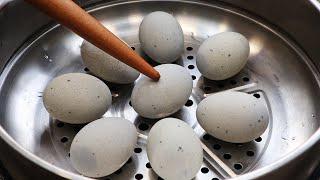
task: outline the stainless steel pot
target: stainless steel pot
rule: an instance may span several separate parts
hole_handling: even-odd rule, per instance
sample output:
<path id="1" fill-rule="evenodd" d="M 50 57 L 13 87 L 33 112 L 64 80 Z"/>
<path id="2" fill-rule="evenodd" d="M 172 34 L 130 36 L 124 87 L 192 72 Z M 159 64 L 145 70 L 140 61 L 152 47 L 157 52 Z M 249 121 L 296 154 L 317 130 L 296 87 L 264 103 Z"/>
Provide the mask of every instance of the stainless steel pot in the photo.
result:
<path id="1" fill-rule="evenodd" d="M 144 56 L 140 49 L 138 38 L 138 27 L 144 15 L 152 11 L 163 10 L 173 14 L 181 23 L 186 39 L 186 50 L 177 63 L 188 68 L 194 79 L 194 88 L 189 103 L 174 115 L 190 124 L 209 148 L 213 152 L 238 175 L 235 179 L 282 179 L 286 178 L 303 179 L 308 177 L 320 160 L 316 153 L 319 148 L 320 130 L 319 132 L 320 104 L 316 97 L 320 97 L 319 81 L 320 53 L 319 49 L 320 19 L 320 4 L 316 1 L 299 0 L 293 1 L 286 0 L 234 1 L 229 0 L 213 1 L 123 1 L 83 0 L 78 3 L 85 7 L 104 24 Z M 13 1 L 0 11 L 0 126 L 0 158 L 15 179 L 27 179 L 42 178 L 55 179 L 59 178 L 82 179 L 70 165 L 68 158 L 68 150 L 73 137 L 80 127 L 64 124 L 49 117 L 42 104 L 42 92 L 46 84 L 55 76 L 68 72 L 78 72 L 91 73 L 84 70 L 79 51 L 82 39 L 52 21 L 44 15 L 22 1 Z M 209 94 L 230 89 L 234 89 L 252 94 L 258 97 L 268 105 L 271 119 L 268 129 L 261 137 L 252 142 L 244 144 L 229 144 L 203 134 L 204 132 L 196 122 L 194 114 L 198 102 Z M 224 31 L 237 31 L 243 34 L 249 39 L 251 50 L 248 65 L 240 74 L 228 80 L 218 82 L 205 80 L 195 67 L 195 54 L 201 42 L 210 35 Z M 113 107 L 104 116 L 121 116 L 133 121 L 144 135 L 156 121 L 139 117 L 130 106 L 130 95 L 132 86 L 119 86 L 108 83 L 111 88 L 113 96 Z M 145 152 L 145 141 L 141 138 L 136 146 L 142 149 L 142 153 L 134 154 L 131 159 L 121 170 L 107 178 L 114 179 L 134 179 L 136 174 L 141 174 L 146 179 L 156 179 L 158 175 L 144 165 L 148 162 Z M 197 179 L 229 178 L 216 163 L 206 156 L 202 169 L 197 175 Z"/>

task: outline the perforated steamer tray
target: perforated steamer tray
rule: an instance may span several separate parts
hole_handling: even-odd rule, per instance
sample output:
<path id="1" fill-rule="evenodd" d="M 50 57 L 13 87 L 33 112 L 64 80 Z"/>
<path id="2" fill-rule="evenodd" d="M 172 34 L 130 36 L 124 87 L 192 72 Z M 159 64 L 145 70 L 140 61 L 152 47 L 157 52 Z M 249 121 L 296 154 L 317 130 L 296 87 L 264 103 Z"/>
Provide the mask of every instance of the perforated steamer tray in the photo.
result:
<path id="1" fill-rule="evenodd" d="M 195 131 L 207 147 L 238 175 L 244 174 L 271 165 L 304 143 L 318 128 L 318 113 L 319 102 L 312 97 L 319 97 L 319 87 L 318 74 L 308 58 L 289 38 L 273 29 L 267 24 L 241 11 L 220 5 L 211 5 L 184 1 L 176 2 L 169 2 L 133 1 L 109 5 L 99 4 L 89 8 L 90 12 L 113 32 L 124 40 L 136 51 L 155 65 L 141 50 L 138 37 L 139 25 L 145 15 L 154 11 L 161 10 L 173 14 L 181 24 L 185 35 L 185 51 L 181 57 L 176 63 L 188 69 L 193 79 L 193 89 L 192 94 L 184 107 L 171 117 L 177 117 L 188 123 Z M 80 46 L 83 40 L 63 27 L 57 25 L 53 25 L 39 33 L 24 44 L 7 65 L 0 77 L 0 95 L 1 101 L 0 112 L 1 125 L 14 140 L 25 149 L 56 167 L 66 170 L 66 177 L 72 177 L 70 173 L 78 174 L 71 166 L 68 155 L 69 148 L 73 138 L 84 125 L 69 125 L 50 118 L 42 103 L 42 93 L 48 82 L 58 75 L 71 72 L 81 72 L 90 74 L 90 70 L 84 67 L 80 54 Z M 195 112 L 198 103 L 209 94 L 231 89 L 245 92 L 253 95 L 266 103 L 270 116 L 270 123 L 268 128 L 261 137 L 249 143 L 241 144 L 233 144 L 224 142 L 205 134 L 203 130 L 196 121 Z M 239 32 L 246 36 L 249 41 L 251 50 L 248 64 L 240 74 L 225 81 L 211 81 L 203 78 L 196 67 L 196 52 L 202 41 L 214 34 L 226 31 L 234 31 Z M 112 106 L 104 116 L 109 117 L 123 117 L 133 122 L 137 127 L 140 133 L 147 135 L 152 125 L 158 121 L 139 117 L 130 104 L 131 91 L 134 85 L 117 85 L 106 82 L 112 92 L 113 100 Z M 145 146 L 147 140 L 139 138 L 134 154 L 122 168 L 115 173 L 102 179 L 159 179 L 148 163 Z M 202 167 L 195 179 L 213 180 L 229 178 L 228 174 L 220 168 L 218 164 L 206 154 Z"/>

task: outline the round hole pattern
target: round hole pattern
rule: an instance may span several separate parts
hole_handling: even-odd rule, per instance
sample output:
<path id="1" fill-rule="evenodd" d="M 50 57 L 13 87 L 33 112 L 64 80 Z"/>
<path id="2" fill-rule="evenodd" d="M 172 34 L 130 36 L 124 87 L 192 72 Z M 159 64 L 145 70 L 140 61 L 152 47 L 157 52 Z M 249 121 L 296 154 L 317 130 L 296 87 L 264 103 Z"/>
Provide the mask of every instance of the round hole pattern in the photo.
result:
<path id="1" fill-rule="evenodd" d="M 150 169 L 151 168 L 152 168 L 150 163 L 149 161 L 146 165 L 146 167 Z"/>
<path id="2" fill-rule="evenodd" d="M 230 83 L 232 85 L 236 85 L 237 83 L 237 81 L 233 80 L 231 80 Z"/>
<path id="3" fill-rule="evenodd" d="M 223 155 L 224 159 L 231 159 L 232 155 L 228 153 L 227 153 Z"/>
<path id="4" fill-rule="evenodd" d="M 251 157 L 254 156 L 254 152 L 252 151 L 248 151 L 246 152 L 247 156 Z"/>
<path id="5" fill-rule="evenodd" d="M 255 93 L 253 96 L 257 98 L 260 98 L 260 94 Z"/>
<path id="6" fill-rule="evenodd" d="M 62 126 L 63 128 L 64 124 L 63 122 L 58 122 L 57 125 L 57 127 L 61 128 Z"/>
<path id="7" fill-rule="evenodd" d="M 140 148 L 135 148 L 134 151 L 136 153 L 141 153 L 142 151 L 142 149 Z"/>
<path id="8" fill-rule="evenodd" d="M 84 69 L 85 72 L 89 72 L 89 70 L 86 66 Z"/>
<path id="9" fill-rule="evenodd" d="M 221 145 L 217 144 L 214 144 L 213 147 L 213 149 L 218 150 L 222 149 L 221 148 Z"/>
<path id="10" fill-rule="evenodd" d="M 196 67 L 193 65 L 188 65 L 188 69 L 194 69 Z"/>
<path id="11" fill-rule="evenodd" d="M 191 47 L 187 47 L 186 50 L 188 51 L 192 51 L 194 49 Z"/>
<path id="12" fill-rule="evenodd" d="M 210 180 L 219 180 L 219 178 L 213 178 Z"/>
<path id="13" fill-rule="evenodd" d="M 237 170 L 239 170 L 243 168 L 242 164 L 238 163 L 236 163 L 235 165 L 234 163 L 234 168 Z"/>
<path id="14" fill-rule="evenodd" d="M 260 137 L 258 138 L 256 138 L 255 141 L 257 142 L 261 142 L 262 140 L 262 138 Z"/>
<path id="15" fill-rule="evenodd" d="M 69 142 L 68 141 L 68 137 L 63 137 L 59 140 L 63 143 Z"/>
<path id="16" fill-rule="evenodd" d="M 202 169 L 201 167 L 201 172 L 205 174 L 209 172 L 209 169 L 207 167 L 203 167 Z"/>
<path id="17" fill-rule="evenodd" d="M 129 100 L 129 105 L 132 106 L 131 100 L 130 102 Z"/>
<path id="18" fill-rule="evenodd" d="M 132 46 L 131 49 L 134 50 L 135 50 L 135 47 Z"/>
<path id="19" fill-rule="evenodd" d="M 188 61 L 189 60 L 191 60 L 195 57 L 191 56 L 187 56 Z"/>
<path id="20" fill-rule="evenodd" d="M 193 105 L 193 101 L 189 99 L 186 103 L 185 106 L 189 107 Z"/>
<path id="21" fill-rule="evenodd" d="M 243 80 L 245 82 L 247 82 L 251 80 L 247 77 L 243 77 L 242 81 Z"/>
<path id="22" fill-rule="evenodd" d="M 144 123 L 141 123 L 138 127 L 141 131 L 145 131 L 149 129 L 149 128 L 148 124 Z"/>
<path id="23" fill-rule="evenodd" d="M 196 76 L 194 75 L 192 75 L 192 79 L 195 80 L 196 78 Z"/>
<path id="24" fill-rule="evenodd" d="M 210 135 L 206 134 L 204 135 L 203 136 L 204 141 L 205 140 L 209 140 L 210 139 Z"/>
<path id="25" fill-rule="evenodd" d="M 136 174 L 135 176 L 136 177 L 134 178 L 138 180 L 143 179 L 143 175 L 141 174 Z"/>

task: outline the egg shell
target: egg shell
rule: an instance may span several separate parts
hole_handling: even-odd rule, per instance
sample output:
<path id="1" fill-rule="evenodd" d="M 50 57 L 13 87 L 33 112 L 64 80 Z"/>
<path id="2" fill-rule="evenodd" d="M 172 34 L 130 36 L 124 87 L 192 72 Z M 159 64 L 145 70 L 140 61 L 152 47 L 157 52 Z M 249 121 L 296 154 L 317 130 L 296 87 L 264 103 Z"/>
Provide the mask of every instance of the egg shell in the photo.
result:
<path id="1" fill-rule="evenodd" d="M 97 119 L 101 117 L 107 110 L 110 106 L 112 101 L 111 93 L 107 85 L 97 78 L 93 76 L 81 73 L 69 73 L 57 77 L 52 80 L 47 86 L 44 91 L 43 95 L 43 99 L 44 105 L 46 109 L 52 117 L 64 122 L 72 124 L 76 124 L 87 123 Z"/>
<path id="2" fill-rule="evenodd" d="M 70 159 L 73 166 L 77 171 L 83 175 L 96 178 L 106 176 L 113 173 L 124 165 L 133 153 L 134 148 L 137 141 L 137 131 L 134 125 L 129 121 L 123 118 L 115 117 L 111 117 L 109 118 L 103 118 L 92 122 L 88 124 L 79 131 L 73 140 L 70 150 Z"/>
<path id="3" fill-rule="evenodd" d="M 144 117 L 153 119 L 158 118 L 162 118 L 170 115 L 178 111 L 187 101 L 192 91 L 192 85 L 193 85 L 191 76 L 188 71 L 184 68 L 178 65 L 172 64 L 165 64 L 154 67 L 159 72 L 161 76 L 159 81 L 154 81 L 148 77 L 144 76 L 137 82 L 132 92 L 131 99 L 132 105 L 135 111 L 140 115 Z"/>
<path id="4" fill-rule="evenodd" d="M 198 137 L 190 126 L 186 123 L 178 119 L 174 118 L 166 118 L 157 122 L 151 129 L 148 136 L 147 145 L 147 155 L 153 170 L 161 177 L 168 180 L 172 180 L 183 179 L 187 180 L 191 179 L 195 177 L 201 166 L 203 161 L 203 152 L 200 141 Z"/>
<path id="5" fill-rule="evenodd" d="M 101 50 L 92 44 L 86 41 L 84 41 L 81 46 L 81 55 L 84 63 L 90 71 L 91 72 L 95 75 L 107 81 L 120 84 L 128 84 L 133 82 L 139 77 L 140 73 L 136 70 L 116 59 L 110 55 Z"/>
<path id="6" fill-rule="evenodd" d="M 145 17 L 140 25 L 139 32 L 139 37 L 142 49 L 145 53 L 155 61 L 159 63 L 170 63 L 176 61 L 180 57 L 184 50 L 184 35 L 181 27 L 179 23 L 172 15 L 165 12 L 157 11 L 158 12 L 153 12 L 149 14 Z"/>
<path id="7" fill-rule="evenodd" d="M 251 141 L 257 138 L 264 133 L 268 126 L 269 120 L 268 110 L 264 102 L 260 99 L 255 98 L 254 96 L 246 93 L 234 91 L 227 91 L 225 92 L 217 93 L 210 96 L 201 101 L 198 105 L 196 112 L 196 116 L 199 123 L 204 130 L 211 135 L 217 138 L 228 142 L 235 143 L 243 143 Z"/>
<path id="8" fill-rule="evenodd" d="M 224 32 L 215 35 L 209 38 L 202 43 L 198 50 L 196 63 L 199 70 L 203 76 L 209 79 L 214 80 L 223 80 L 231 77 L 237 74 L 243 69 L 247 62 L 250 50 L 249 43 L 247 39 L 242 35 L 238 33 L 234 32 Z"/>

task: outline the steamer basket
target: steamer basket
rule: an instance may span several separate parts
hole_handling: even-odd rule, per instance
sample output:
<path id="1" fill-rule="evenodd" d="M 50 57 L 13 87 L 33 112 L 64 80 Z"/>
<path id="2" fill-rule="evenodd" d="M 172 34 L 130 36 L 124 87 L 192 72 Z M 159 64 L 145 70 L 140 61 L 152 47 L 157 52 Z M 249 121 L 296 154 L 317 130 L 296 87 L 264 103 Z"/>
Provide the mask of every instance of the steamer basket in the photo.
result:
<path id="1" fill-rule="evenodd" d="M 118 36 L 128 43 L 132 48 L 155 65 L 141 50 L 138 35 L 139 25 L 145 15 L 154 11 L 161 10 L 173 14 L 181 24 L 185 35 L 185 51 L 176 63 L 188 69 L 193 79 L 193 92 L 185 106 L 173 116 L 182 119 L 192 127 L 209 149 L 223 161 L 240 179 L 265 178 L 306 178 L 312 171 L 319 158 L 316 154 L 320 134 L 319 129 L 320 101 L 318 61 L 320 57 L 312 40 L 312 32 L 319 32 L 313 38 L 320 40 L 319 13 L 310 2 L 299 2 L 283 1 L 289 3 L 288 9 L 278 12 L 278 7 L 269 10 L 270 16 L 263 18 L 265 12 L 252 12 L 252 8 L 258 10 L 260 6 L 250 5 L 249 2 L 234 4 L 221 2 L 169 1 L 118 1 L 114 2 L 102 1 L 86 1 L 87 10 Z M 2 72 L 0 78 L 0 113 L 1 159 L 8 164 L 8 168 L 15 178 L 24 179 L 45 177 L 49 179 L 66 178 L 78 179 L 87 178 L 79 175 L 71 166 L 68 154 L 70 145 L 74 136 L 83 126 L 66 124 L 50 118 L 42 103 L 42 93 L 47 83 L 55 77 L 65 73 L 74 72 L 91 73 L 83 64 L 80 54 L 80 46 L 83 40 L 65 28 L 50 21 L 43 15 L 21 1 L 17 1 L 10 4 L 0 12 L 0 55 Z M 207 135 L 196 121 L 195 112 L 198 103 L 209 94 L 233 89 L 251 94 L 267 105 L 270 117 L 269 127 L 261 137 L 249 143 L 241 144 L 233 144 L 224 142 Z M 225 81 L 211 81 L 203 78 L 196 67 L 196 53 L 201 42 L 210 36 L 223 31 L 234 31 L 242 33 L 249 41 L 251 50 L 248 65 L 237 75 Z M 133 122 L 141 134 L 148 135 L 149 130 L 156 121 L 139 117 L 130 105 L 130 96 L 133 85 L 117 85 L 106 82 L 112 91 L 113 105 L 104 116 L 123 117 Z M 126 164 L 115 173 L 102 179 L 160 179 L 147 164 L 146 147 L 146 139 L 139 138 L 136 151 Z M 298 42 L 303 37 L 297 30 L 289 31 L 281 26 L 290 27 L 290 17 L 286 21 L 270 22 L 274 16 L 290 12 L 299 4 L 319 19 L 307 18 L 301 21 L 301 30 L 305 29 L 305 41 Z M 206 153 L 202 167 L 195 179 L 211 180 L 230 178 L 227 172 Z M 261 1 L 262 4 L 270 4 L 274 1 Z M 283 19 L 288 18 L 284 15 L 278 17 Z M 310 24 L 313 20 L 319 24 Z"/>

